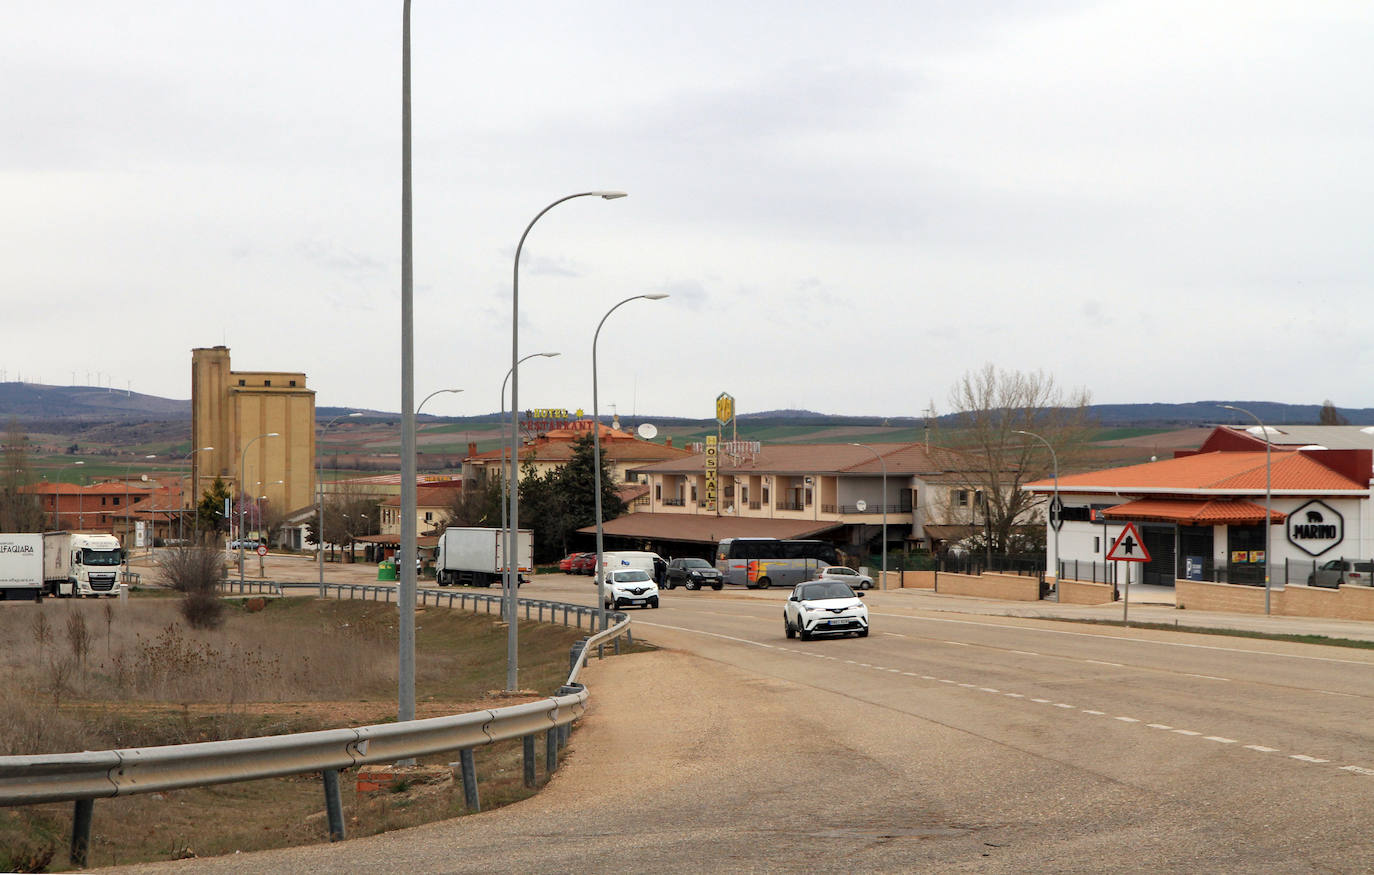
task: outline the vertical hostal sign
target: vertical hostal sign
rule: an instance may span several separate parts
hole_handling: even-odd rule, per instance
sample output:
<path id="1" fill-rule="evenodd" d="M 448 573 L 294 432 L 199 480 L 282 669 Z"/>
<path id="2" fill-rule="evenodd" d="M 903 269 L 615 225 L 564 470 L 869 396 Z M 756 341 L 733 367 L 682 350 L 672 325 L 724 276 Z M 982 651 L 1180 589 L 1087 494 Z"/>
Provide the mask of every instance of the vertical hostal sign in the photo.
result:
<path id="1" fill-rule="evenodd" d="M 715 511 L 717 507 L 717 480 L 718 446 L 717 436 L 707 435 L 705 441 L 705 457 L 704 464 L 705 486 L 705 503 L 707 511 Z"/>

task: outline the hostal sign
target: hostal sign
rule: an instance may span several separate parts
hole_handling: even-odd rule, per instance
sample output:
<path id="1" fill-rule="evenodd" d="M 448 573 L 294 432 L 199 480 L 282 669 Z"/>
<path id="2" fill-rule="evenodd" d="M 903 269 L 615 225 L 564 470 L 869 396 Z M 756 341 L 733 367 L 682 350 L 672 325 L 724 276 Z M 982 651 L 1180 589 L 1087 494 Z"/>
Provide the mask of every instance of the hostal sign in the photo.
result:
<path id="1" fill-rule="evenodd" d="M 1342 542 L 1344 525 L 1342 515 L 1321 501 L 1314 500 L 1308 502 L 1289 514 L 1286 525 L 1288 540 L 1300 549 L 1312 556 L 1319 556 Z"/>

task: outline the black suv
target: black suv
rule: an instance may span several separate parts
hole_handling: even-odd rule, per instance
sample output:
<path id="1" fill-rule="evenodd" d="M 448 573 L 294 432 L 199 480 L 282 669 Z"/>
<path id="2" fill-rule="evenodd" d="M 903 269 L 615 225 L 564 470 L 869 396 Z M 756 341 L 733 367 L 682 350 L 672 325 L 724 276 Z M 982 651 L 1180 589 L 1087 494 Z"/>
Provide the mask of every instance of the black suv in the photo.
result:
<path id="1" fill-rule="evenodd" d="M 680 558 L 669 561 L 667 569 L 666 586 L 671 590 L 680 584 L 689 590 L 696 590 L 707 585 L 716 590 L 721 590 L 724 584 L 721 573 L 705 560 L 698 558 Z"/>

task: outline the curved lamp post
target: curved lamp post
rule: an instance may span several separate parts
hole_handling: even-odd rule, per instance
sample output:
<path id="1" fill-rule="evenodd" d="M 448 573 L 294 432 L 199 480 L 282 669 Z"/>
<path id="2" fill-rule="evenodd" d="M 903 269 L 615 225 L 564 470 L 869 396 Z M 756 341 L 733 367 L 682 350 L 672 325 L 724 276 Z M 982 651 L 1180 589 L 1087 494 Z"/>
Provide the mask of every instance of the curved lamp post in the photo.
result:
<path id="1" fill-rule="evenodd" d="M 518 544 L 518 537 L 513 533 L 507 533 L 508 526 L 507 501 L 512 478 L 508 475 L 506 467 L 506 447 L 503 440 L 500 447 L 499 469 L 502 480 L 501 513 L 501 528 L 503 540 L 506 545 Z M 513 666 L 514 658 L 509 655 L 517 653 L 518 633 L 516 624 L 510 624 L 507 638 L 515 638 L 515 643 L 508 642 L 508 660 L 507 691 L 514 690 L 516 670 Z M 515 595 L 507 585 L 509 581 L 509 575 L 503 572 L 503 591 L 502 614 L 507 620 L 515 614 Z M 500 401 L 500 419 L 505 420 L 506 388 L 514 371 L 512 367 L 503 378 Z M 543 352 L 525 355 L 519 359 L 516 366 L 534 357 L 550 358 L 559 356 L 560 352 Z M 512 448 L 511 455 L 512 461 L 510 475 L 514 474 L 517 452 Z"/>
<path id="2" fill-rule="evenodd" d="M 178 457 L 174 456 L 173 458 L 183 462 L 190 459 L 193 454 L 198 452 L 213 451 L 214 447 L 208 446 L 190 450 Z M 178 509 L 178 541 L 184 540 L 184 513 L 185 509 L 183 496 L 183 506 Z M 195 494 L 195 484 L 191 483 L 192 499 L 192 508 L 196 507 Z"/>
<path id="3" fill-rule="evenodd" d="M 598 608 L 602 629 L 607 628 L 608 618 L 605 606 L 605 575 L 602 567 L 603 549 L 603 538 L 600 439 L 597 364 L 597 345 L 600 331 L 609 316 L 618 308 L 631 301 L 642 299 L 649 300 L 661 300 L 670 296 L 664 293 L 651 293 L 629 297 L 612 306 L 601 319 L 594 334 L 592 355 L 593 377 L 593 432 L 594 462 L 593 483 L 595 515 L 595 555 L 594 573 L 597 579 L 598 599 Z"/>
<path id="4" fill-rule="evenodd" d="M 1051 513 L 1047 515 L 1047 519 L 1056 513 L 1062 514 L 1062 507 L 1059 495 L 1059 479 L 1057 459 L 1057 454 L 1052 445 L 1041 435 L 1026 430 L 1014 430 L 1013 433 L 1035 438 L 1045 445 L 1050 452 L 1052 457 L 1054 476 L 1054 495 Z M 1060 591 L 1058 587 L 1059 579 L 1059 528 L 1054 519 L 1049 519 L 1053 533 L 1054 553 L 1054 571 L 1056 591 Z"/>
<path id="5" fill-rule="evenodd" d="M 887 538 L 887 472 L 885 460 L 873 447 L 862 443 L 851 442 L 850 445 L 866 449 L 873 453 L 882 466 L 882 560 L 882 589 L 887 590 L 887 549 L 888 545 Z"/>
<path id="6" fill-rule="evenodd" d="M 1272 493 L 1271 441 L 1268 427 L 1251 411 L 1232 405 L 1220 405 L 1222 408 L 1246 414 L 1254 419 L 1265 438 L 1266 448 L 1266 497 L 1264 526 L 1265 544 L 1264 576 L 1265 594 L 1265 609 L 1266 615 L 1270 614 L 1271 591 L 1270 554 L 1270 538 L 1272 523 L 1271 515 Z"/>
<path id="7" fill-rule="evenodd" d="M 246 454 L 249 448 L 260 439 L 268 437 L 279 437 L 280 433 L 265 433 L 251 439 L 245 445 L 241 455 L 241 462 L 239 470 L 239 490 L 240 494 L 239 505 L 239 531 L 238 535 L 240 580 L 241 586 L 244 581 L 244 512 L 242 496 L 248 494 L 245 488 L 244 473 L 246 462 Z"/>
<path id="8" fill-rule="evenodd" d="M 323 541 L 324 537 L 323 498 L 322 477 L 323 453 L 320 449 L 317 470 L 317 554 L 319 597 L 325 597 L 324 567 Z M 329 428 L 342 418 L 353 418 L 362 416 L 362 412 L 350 412 L 335 416 L 321 429 L 320 440 L 321 444 Z"/>
<path id="9" fill-rule="evenodd" d="M 527 226 L 521 236 L 515 253 L 513 267 L 511 379 L 511 408 L 510 441 L 513 457 L 519 441 L 518 411 L 519 355 L 518 329 L 519 321 L 519 265 L 524 243 L 533 226 L 552 208 L 569 200 L 582 197 L 599 197 L 608 201 L 628 196 L 623 191 L 589 191 L 566 196 L 554 201 L 537 213 Z M 518 488 L 511 488 L 509 499 L 508 529 L 505 539 L 504 555 L 507 559 L 504 585 L 508 592 L 514 592 L 517 587 L 518 580 L 513 553 L 514 546 L 511 533 L 518 530 Z M 513 644 L 508 644 L 508 687 L 514 690 L 517 686 L 511 676 L 516 673 L 515 654 L 510 651 Z M 516 617 L 510 616 L 511 626 L 516 625 Z M 516 633 L 511 633 L 510 642 L 516 642 Z"/>

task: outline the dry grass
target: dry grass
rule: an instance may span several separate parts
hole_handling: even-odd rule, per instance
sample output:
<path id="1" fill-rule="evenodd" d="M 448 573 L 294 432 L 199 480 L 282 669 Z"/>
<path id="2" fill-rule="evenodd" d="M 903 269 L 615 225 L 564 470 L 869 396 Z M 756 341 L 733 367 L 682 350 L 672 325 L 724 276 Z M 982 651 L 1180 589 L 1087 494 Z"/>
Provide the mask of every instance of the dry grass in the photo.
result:
<path id="1" fill-rule="evenodd" d="M 225 626 L 216 630 L 189 630 L 174 599 L 136 598 L 124 605 L 110 600 L 47 600 L 41 605 L 0 604 L 0 667 L 11 680 L 0 693 L 0 754 L 37 753 L 189 742 L 380 722 L 395 718 L 397 647 L 395 605 L 296 599 L 230 601 Z M 324 837 L 323 796 L 317 775 L 97 801 L 90 861 L 95 865 L 207 855 L 321 841 Z M 506 630 L 489 616 L 434 608 L 416 611 L 418 716 L 456 713 L 520 701 L 497 693 L 504 685 Z M 351 774 L 341 780 L 350 837 L 465 813 L 460 785 L 414 786 L 403 793 L 355 794 Z M 0 809 L 0 870 L 15 870 L 55 849 L 54 867 L 65 865 L 71 804 Z M 568 648 L 581 634 L 557 625 L 521 626 L 521 685 L 543 696 L 552 692 L 566 676 Z M 477 750 L 483 807 L 488 808 L 529 795 L 522 782 L 519 741 Z M 442 765 L 456 753 L 428 760 Z"/>

